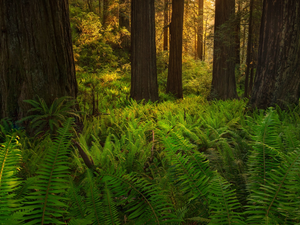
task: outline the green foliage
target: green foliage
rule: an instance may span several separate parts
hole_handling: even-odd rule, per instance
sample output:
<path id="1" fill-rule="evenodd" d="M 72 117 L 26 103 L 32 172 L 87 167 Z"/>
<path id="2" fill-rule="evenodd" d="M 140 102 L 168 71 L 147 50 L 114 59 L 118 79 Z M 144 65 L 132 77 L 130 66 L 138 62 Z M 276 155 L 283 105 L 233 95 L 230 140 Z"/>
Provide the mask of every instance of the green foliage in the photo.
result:
<path id="1" fill-rule="evenodd" d="M 44 100 L 38 97 L 38 101 L 32 100 L 24 100 L 24 102 L 31 104 L 33 108 L 31 108 L 28 112 L 32 112 L 33 114 L 25 117 L 18 122 L 20 123 L 29 120 L 30 124 L 29 126 L 34 132 L 36 135 L 38 132 L 42 132 L 44 134 L 48 132 L 54 133 L 57 128 L 61 127 L 64 122 L 66 121 L 69 116 L 79 117 L 78 112 L 75 112 L 75 101 L 70 99 L 72 98 L 65 96 L 58 99 L 55 99 L 50 107 L 48 107 Z"/>
<path id="2" fill-rule="evenodd" d="M 93 73 L 102 71 L 103 69 L 112 68 L 116 69 L 116 68 L 129 62 L 129 56 L 123 48 L 122 41 L 131 35 L 129 33 L 125 28 L 117 29 L 110 26 L 104 28 L 101 23 L 101 18 L 96 14 L 92 12 L 84 12 L 80 7 L 72 6 L 70 8 L 70 18 L 72 31 L 73 43 L 74 56 L 76 64 L 76 71 L 81 72 L 91 72 Z"/>
<path id="3" fill-rule="evenodd" d="M 21 222 L 24 211 L 20 211 L 18 210 L 21 205 L 21 199 L 16 199 L 16 192 L 19 188 L 22 181 L 18 179 L 16 175 L 19 168 L 18 164 L 21 158 L 21 153 L 19 147 L 18 137 L 14 135 L 12 136 L 7 135 L 4 143 L 0 145 L 0 197 L 0 224 L 17 224 Z"/>
<path id="4" fill-rule="evenodd" d="M 62 128 L 57 131 L 59 135 L 47 148 L 47 156 L 37 173 L 35 183 L 29 186 L 28 188 L 33 190 L 26 198 L 23 203 L 28 205 L 23 208 L 31 210 L 31 214 L 25 217 L 29 221 L 25 224 L 47 224 L 51 223 L 60 224 L 65 224 L 59 220 L 66 212 L 64 209 L 66 205 L 62 200 L 67 200 L 62 194 L 68 186 L 69 174 L 69 164 L 67 161 L 67 155 L 70 150 L 70 140 L 71 136 L 70 131 L 72 120 L 71 118 L 66 120 Z"/>

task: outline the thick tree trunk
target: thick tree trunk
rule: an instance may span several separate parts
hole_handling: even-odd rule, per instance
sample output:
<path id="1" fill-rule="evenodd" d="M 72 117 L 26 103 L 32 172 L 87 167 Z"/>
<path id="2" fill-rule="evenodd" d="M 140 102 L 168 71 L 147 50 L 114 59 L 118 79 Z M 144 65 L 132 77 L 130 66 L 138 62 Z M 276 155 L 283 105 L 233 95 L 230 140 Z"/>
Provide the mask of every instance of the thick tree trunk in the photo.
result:
<path id="1" fill-rule="evenodd" d="M 199 24 L 197 36 L 197 56 L 202 62 L 203 58 L 203 10 L 204 0 L 198 0 L 198 6 Z"/>
<path id="2" fill-rule="evenodd" d="M 277 104 L 282 108 L 286 108 L 294 104 L 298 104 L 299 98 L 300 70 L 300 22 L 300 1 L 289 0 L 283 1 L 265 0 L 264 3 L 261 30 L 259 53 L 257 72 L 252 97 L 249 103 L 251 107 L 255 107 L 265 109 L 270 106 Z"/>
<path id="3" fill-rule="evenodd" d="M 131 28 L 131 48 L 132 52 L 131 75 L 131 97 L 136 100 L 140 100 L 145 99 L 145 101 L 151 100 L 153 102 L 158 100 L 158 87 L 157 80 L 156 57 L 155 32 L 155 17 L 154 0 L 132 0 L 131 7 L 131 17 L 132 21 Z"/>
<path id="4" fill-rule="evenodd" d="M 213 74 L 211 94 L 210 93 L 209 99 L 221 99 L 223 100 L 237 98 L 235 75 L 235 61 L 236 57 L 235 52 L 235 43 L 234 26 L 235 0 L 216 0 L 215 5 L 215 30 L 214 45 L 213 68 Z"/>
<path id="5" fill-rule="evenodd" d="M 182 54 L 183 26 L 184 4 L 184 0 L 174 0 L 172 4 L 172 17 L 170 27 L 170 53 L 168 73 L 167 84 L 167 90 L 166 88 L 167 93 L 171 93 L 178 98 L 183 98 L 182 85 Z"/>
<path id="6" fill-rule="evenodd" d="M 168 50 L 168 44 L 169 42 L 168 37 L 169 31 L 168 27 L 169 23 L 169 0 L 164 0 L 164 35 L 163 50 L 166 51 Z"/>
<path id="7" fill-rule="evenodd" d="M 47 104 L 51 104 L 55 98 L 63 96 L 71 96 L 75 98 L 77 94 L 77 84 L 76 80 L 69 17 L 69 7 L 68 0 L 33 0 L 20 2 L 20 0 L 2 0 L 0 4 L 0 117 L 10 117 L 16 120 L 20 119 L 25 116 L 30 106 L 22 100 L 32 99 L 37 95 L 44 99 Z"/>

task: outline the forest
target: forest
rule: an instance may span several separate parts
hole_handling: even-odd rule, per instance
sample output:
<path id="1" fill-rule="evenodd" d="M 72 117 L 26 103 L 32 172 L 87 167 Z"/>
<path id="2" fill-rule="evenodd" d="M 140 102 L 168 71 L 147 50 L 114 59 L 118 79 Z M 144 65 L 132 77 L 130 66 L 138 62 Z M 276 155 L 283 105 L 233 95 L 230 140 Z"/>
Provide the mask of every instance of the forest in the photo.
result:
<path id="1" fill-rule="evenodd" d="M 161 224 L 182 225 L 300 225 L 300 108 L 299 104 L 300 64 L 300 1 L 292 0 L 0 0 L 0 225 L 36 224 L 63 225 L 157 225 Z"/>

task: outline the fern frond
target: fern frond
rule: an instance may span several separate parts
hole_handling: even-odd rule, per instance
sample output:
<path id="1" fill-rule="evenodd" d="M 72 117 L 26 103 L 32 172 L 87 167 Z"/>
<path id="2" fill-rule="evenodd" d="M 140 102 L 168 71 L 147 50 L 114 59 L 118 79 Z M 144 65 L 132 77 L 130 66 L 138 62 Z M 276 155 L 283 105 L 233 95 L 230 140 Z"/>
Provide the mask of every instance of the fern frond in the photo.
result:
<path id="1" fill-rule="evenodd" d="M 247 214 L 249 214 L 248 220 L 249 224 L 295 224 L 296 221 L 300 219 L 300 208 L 299 204 L 300 200 L 299 193 L 300 193 L 299 178 L 300 170 L 300 149 L 299 148 L 286 156 L 286 161 L 282 163 L 282 165 L 272 170 L 269 178 L 259 189 L 253 190 L 253 192 L 250 196 Z M 267 223 L 262 223 L 261 220 L 269 222 Z"/>
<path id="2" fill-rule="evenodd" d="M 111 191 L 111 193 L 117 193 L 114 195 L 118 198 L 126 196 L 126 201 L 129 202 L 125 207 L 128 208 L 127 212 L 129 213 L 128 218 L 130 220 L 134 220 L 136 225 L 143 224 L 162 224 L 172 222 L 180 222 L 180 220 L 173 214 L 174 210 L 172 206 L 167 202 L 166 198 L 166 194 L 155 185 L 152 184 L 147 181 L 132 174 L 126 174 L 119 172 L 105 172 L 104 176 L 102 180 L 107 182 L 107 186 Z M 130 193 L 128 196 L 128 192 Z"/>
<path id="3" fill-rule="evenodd" d="M 162 137 L 167 152 L 171 159 L 171 175 L 176 184 L 180 186 L 182 191 L 185 193 L 192 193 L 193 197 L 189 200 L 200 198 L 208 205 L 208 201 L 206 195 L 208 191 L 209 186 L 208 185 L 209 181 L 213 175 L 209 168 L 208 162 L 203 154 L 193 150 L 194 145 L 192 145 L 180 135 L 175 132 L 171 133 L 169 137 Z M 179 149 L 183 151 L 183 154 L 178 153 Z"/>
<path id="4" fill-rule="evenodd" d="M 47 154 L 45 160 L 42 164 L 40 169 L 37 173 L 37 182 L 29 187 L 34 190 L 26 199 L 30 200 L 24 203 L 29 205 L 23 208 L 33 210 L 30 216 L 26 216 L 31 221 L 25 224 L 47 224 L 51 223 L 60 224 L 65 224 L 56 218 L 62 217 L 66 212 L 63 208 L 68 206 L 61 200 L 68 200 L 61 195 L 66 192 L 68 187 L 69 175 L 69 164 L 67 161 L 67 155 L 69 151 L 71 135 L 70 132 L 72 119 L 68 119 L 65 123 L 63 128 L 58 129 L 58 136 L 50 145 L 47 150 Z"/>
<path id="5" fill-rule="evenodd" d="M 15 200 L 16 193 L 14 192 L 20 187 L 21 181 L 16 177 L 17 169 L 18 169 L 17 165 L 21 158 L 21 153 L 19 149 L 18 142 L 15 136 L 10 136 L 6 135 L 6 142 L 0 145 L 0 210 L 0 224 L 6 224 L 16 222 L 13 218 L 13 214 L 17 208 L 21 206 L 20 201 L 22 199 Z M 20 220 L 22 216 L 18 218 Z"/>
<path id="6" fill-rule="evenodd" d="M 254 142 L 253 150 L 251 150 L 248 162 L 249 174 L 249 183 L 248 188 L 250 192 L 253 190 L 257 190 L 261 185 L 265 185 L 268 179 L 270 179 L 270 171 L 280 165 L 280 161 L 284 158 L 284 154 L 280 151 L 280 145 L 277 138 L 279 133 L 280 123 L 278 116 L 271 108 L 266 116 L 254 127 L 255 135 L 251 138 L 253 138 Z"/>
<path id="7" fill-rule="evenodd" d="M 216 173 L 214 178 L 211 181 L 209 192 L 208 196 L 210 201 L 209 209 L 210 207 L 210 216 L 211 220 L 209 224 L 212 225 L 216 225 L 223 224 L 221 225 L 237 224 L 241 225 L 246 223 L 243 222 L 244 218 L 237 211 L 241 206 L 237 199 L 235 194 L 235 190 L 231 190 L 231 185 L 226 180 Z"/>

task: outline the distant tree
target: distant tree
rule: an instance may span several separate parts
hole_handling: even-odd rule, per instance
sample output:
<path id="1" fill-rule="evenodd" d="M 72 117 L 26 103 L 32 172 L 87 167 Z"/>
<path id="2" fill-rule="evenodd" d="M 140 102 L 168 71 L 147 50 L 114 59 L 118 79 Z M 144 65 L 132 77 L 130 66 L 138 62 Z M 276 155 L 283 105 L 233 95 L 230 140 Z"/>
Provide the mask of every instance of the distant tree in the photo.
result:
<path id="1" fill-rule="evenodd" d="M 146 101 L 150 100 L 154 102 L 158 100 L 158 89 L 157 78 L 156 57 L 155 32 L 155 17 L 154 0 L 132 0 L 131 7 L 131 55 L 132 59 L 131 66 L 131 98 L 136 100 L 140 100 L 145 99 Z"/>
<path id="2" fill-rule="evenodd" d="M 258 61 L 257 72 L 252 95 L 249 104 L 253 108 L 255 107 L 265 109 L 270 106 L 277 104 L 282 108 L 286 108 L 294 104 L 298 104 L 299 100 L 300 68 L 300 38 L 300 2 L 292 0 L 279 1 L 269 0 L 265 0 L 263 4 L 263 11 L 260 37 Z"/>
<path id="3" fill-rule="evenodd" d="M 164 0 L 164 37 L 163 48 L 166 52 L 168 49 L 168 44 L 169 42 L 168 37 L 169 31 L 168 27 L 169 25 L 169 0 Z"/>
<path id="4" fill-rule="evenodd" d="M 168 73 L 167 83 L 167 87 L 166 89 L 167 93 L 171 93 L 178 98 L 183 98 L 182 85 L 182 44 L 183 26 L 184 4 L 184 0 L 173 0 L 172 5 L 172 17 L 170 27 L 170 53 Z"/>
<path id="5" fill-rule="evenodd" d="M 120 3 L 119 10 L 119 24 L 120 28 L 125 27 L 129 32 L 130 30 L 130 25 L 128 5 L 129 5 L 129 0 L 119 0 L 119 5 Z"/>
<path id="6" fill-rule="evenodd" d="M 253 14 L 254 0 L 250 0 L 250 10 L 249 25 L 248 36 L 247 53 L 246 65 L 245 82 L 245 86 L 244 97 L 248 97 L 249 93 L 249 76 L 251 63 L 251 61 L 253 65 L 252 59 L 252 55 L 253 45 L 252 41 L 253 31 Z M 253 74 L 253 71 L 252 72 Z"/>
<path id="7" fill-rule="evenodd" d="M 235 61 L 236 57 L 235 46 L 234 24 L 235 4 L 235 0 L 215 0 L 215 26 L 214 45 L 213 68 L 213 73 L 211 93 L 210 94 L 209 99 L 221 99 L 223 100 L 237 98 L 235 75 Z"/>
<path id="8" fill-rule="evenodd" d="M 241 40 L 240 36 L 241 28 L 240 30 L 241 22 L 241 0 L 237 0 L 237 3 L 238 7 L 237 5 L 236 22 L 236 64 L 240 65 L 241 61 L 240 63 L 240 50 Z"/>
<path id="9" fill-rule="evenodd" d="M 33 0 L 20 2 L 20 0 L 2 0 L 0 3 L 0 104 L 0 118 L 9 117 L 15 120 L 23 118 L 30 106 L 22 100 L 32 99 L 37 95 L 45 100 L 48 105 L 52 103 L 54 99 L 64 96 L 71 96 L 76 98 L 77 92 L 77 84 L 76 80 L 69 17 L 69 5 L 68 0 Z"/>
<path id="10" fill-rule="evenodd" d="M 102 23 L 105 28 L 107 26 L 109 22 L 110 10 L 111 0 L 101 0 L 103 1 L 102 5 L 103 3 L 103 10 Z"/>
<path id="11" fill-rule="evenodd" d="M 198 10 L 199 24 L 197 36 L 197 58 L 200 58 L 198 59 L 203 60 L 203 14 L 204 6 L 203 8 L 204 2 L 204 0 L 198 0 Z"/>

